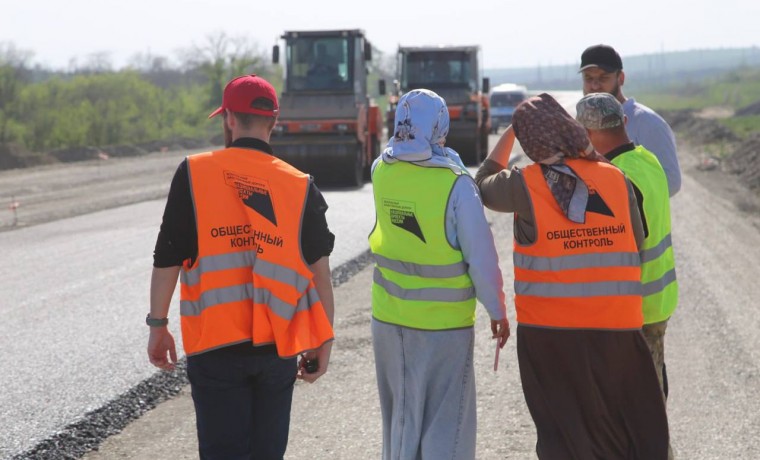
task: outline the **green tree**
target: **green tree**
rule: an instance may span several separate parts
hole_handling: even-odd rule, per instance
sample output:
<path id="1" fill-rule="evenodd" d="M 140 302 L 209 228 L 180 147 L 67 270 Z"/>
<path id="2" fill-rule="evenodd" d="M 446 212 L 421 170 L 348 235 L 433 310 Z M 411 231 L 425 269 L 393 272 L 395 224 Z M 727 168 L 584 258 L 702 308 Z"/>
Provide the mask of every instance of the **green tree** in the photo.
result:
<path id="1" fill-rule="evenodd" d="M 205 132 L 201 124 L 205 102 L 200 102 L 202 91 L 179 88 L 162 89 L 147 81 L 134 71 L 123 71 L 116 73 L 78 75 L 70 79 L 56 78 L 26 87 L 22 94 L 23 117 L 20 121 L 29 128 L 25 131 L 24 142 L 27 147 L 40 151 L 58 148 L 88 145 L 103 146 L 119 144 L 130 144 L 161 139 L 178 135 L 188 135 L 195 131 Z"/>
<path id="2" fill-rule="evenodd" d="M 13 140 L 10 128 L 14 119 L 17 115 L 17 97 L 23 83 L 19 77 L 17 69 L 8 64 L 0 64 L 0 143 L 6 143 Z"/>
<path id="3" fill-rule="evenodd" d="M 18 98 L 20 92 L 26 83 L 27 70 L 29 62 L 33 54 L 31 51 L 20 49 L 10 42 L 0 42 L 0 143 L 15 141 L 19 130 L 16 121 L 19 109 Z"/>

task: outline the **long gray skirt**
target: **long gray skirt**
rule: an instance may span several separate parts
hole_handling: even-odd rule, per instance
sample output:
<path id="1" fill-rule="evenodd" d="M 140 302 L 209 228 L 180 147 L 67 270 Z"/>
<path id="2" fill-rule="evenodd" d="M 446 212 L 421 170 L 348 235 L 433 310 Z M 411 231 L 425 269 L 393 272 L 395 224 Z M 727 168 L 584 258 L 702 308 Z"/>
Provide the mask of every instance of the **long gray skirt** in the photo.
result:
<path id="1" fill-rule="evenodd" d="M 473 460 L 475 456 L 476 432 L 476 396 L 473 361 L 474 335 L 473 328 L 442 331 L 423 331 L 385 323 L 372 319 L 373 343 L 383 427 L 383 460 Z"/>

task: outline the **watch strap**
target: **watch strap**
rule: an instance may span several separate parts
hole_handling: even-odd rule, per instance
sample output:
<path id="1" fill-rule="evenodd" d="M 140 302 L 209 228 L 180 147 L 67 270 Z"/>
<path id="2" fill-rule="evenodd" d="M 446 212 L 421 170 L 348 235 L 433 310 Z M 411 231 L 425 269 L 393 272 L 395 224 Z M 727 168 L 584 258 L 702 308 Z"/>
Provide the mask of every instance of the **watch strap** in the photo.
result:
<path id="1" fill-rule="evenodd" d="M 151 327 L 163 327 L 167 325 L 168 323 L 168 318 L 152 318 L 149 313 L 146 317 L 146 324 Z"/>

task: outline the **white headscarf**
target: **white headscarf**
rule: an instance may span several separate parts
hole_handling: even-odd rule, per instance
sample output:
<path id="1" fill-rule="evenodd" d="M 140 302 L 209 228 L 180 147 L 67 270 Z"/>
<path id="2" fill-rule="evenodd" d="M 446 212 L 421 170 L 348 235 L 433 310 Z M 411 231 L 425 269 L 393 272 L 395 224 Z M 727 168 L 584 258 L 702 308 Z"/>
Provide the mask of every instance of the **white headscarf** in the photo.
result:
<path id="1" fill-rule="evenodd" d="M 448 109 L 444 99 L 434 92 L 426 89 L 415 89 L 401 96 L 396 109 L 394 123 L 394 131 L 383 153 L 383 161 L 390 163 L 397 161 L 413 162 L 425 166 L 434 157 L 447 158 L 446 165 L 442 165 L 439 158 L 428 165 L 437 167 L 448 166 L 466 171 L 457 152 L 444 146 L 450 123 Z"/>

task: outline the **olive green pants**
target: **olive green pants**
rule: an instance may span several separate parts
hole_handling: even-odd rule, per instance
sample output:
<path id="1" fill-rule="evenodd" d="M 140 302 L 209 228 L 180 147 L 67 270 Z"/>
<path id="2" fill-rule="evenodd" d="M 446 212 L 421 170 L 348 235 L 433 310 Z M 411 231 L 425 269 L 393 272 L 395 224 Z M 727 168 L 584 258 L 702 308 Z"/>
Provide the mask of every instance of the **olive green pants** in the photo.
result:
<path id="1" fill-rule="evenodd" d="M 647 324 L 641 329 L 650 350 L 657 374 L 658 380 L 664 396 L 667 400 L 668 389 L 667 376 L 664 359 L 664 338 L 667 326 L 668 320 L 660 322 Z"/>
<path id="2" fill-rule="evenodd" d="M 658 379 L 665 403 L 667 404 L 668 387 L 667 374 L 664 359 L 664 338 L 667 326 L 668 320 L 660 322 L 647 324 L 642 327 L 642 332 L 644 336 L 651 354 L 655 367 Z M 668 448 L 668 460 L 672 460 L 674 458 L 670 442 Z"/>

